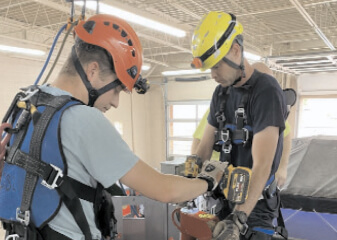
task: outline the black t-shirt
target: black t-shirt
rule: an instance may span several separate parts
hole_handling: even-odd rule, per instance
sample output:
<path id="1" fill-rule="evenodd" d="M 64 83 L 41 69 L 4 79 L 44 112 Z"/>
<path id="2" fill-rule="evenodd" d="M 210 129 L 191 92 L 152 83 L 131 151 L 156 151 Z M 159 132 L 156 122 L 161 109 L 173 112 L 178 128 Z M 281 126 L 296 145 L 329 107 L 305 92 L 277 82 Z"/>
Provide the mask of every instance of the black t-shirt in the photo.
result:
<path id="1" fill-rule="evenodd" d="M 247 103 L 245 107 L 245 112 L 247 116 L 247 124 L 252 127 L 253 135 L 265 129 L 266 127 L 271 126 L 279 127 L 279 131 L 280 135 L 272 168 L 271 174 L 275 173 L 278 167 L 282 153 L 283 143 L 283 131 L 285 128 L 286 106 L 284 95 L 276 79 L 269 75 L 259 72 L 255 70 L 251 77 L 243 87 L 230 87 L 230 92 L 226 102 L 225 110 L 226 124 L 236 124 L 235 113 L 246 90 L 248 84 L 250 87 Z M 243 166 L 251 168 L 253 163 L 251 151 L 251 146 L 245 147 L 242 144 L 238 145 L 232 144 L 231 161 L 234 166 Z M 210 107 L 210 112 L 208 118 L 208 123 L 216 128 L 220 127 L 215 116 L 215 115 L 219 110 L 224 97 L 226 88 L 222 88 L 220 84 L 214 91 Z M 224 153 L 221 151 L 221 160 L 224 160 Z"/>

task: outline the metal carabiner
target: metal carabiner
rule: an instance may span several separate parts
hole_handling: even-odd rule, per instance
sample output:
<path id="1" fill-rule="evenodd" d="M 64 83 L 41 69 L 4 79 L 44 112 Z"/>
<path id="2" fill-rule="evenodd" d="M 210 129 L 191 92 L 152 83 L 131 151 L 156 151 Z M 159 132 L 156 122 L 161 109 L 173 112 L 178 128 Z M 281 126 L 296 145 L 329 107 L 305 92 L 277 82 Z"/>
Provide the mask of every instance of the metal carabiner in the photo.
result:
<path id="1" fill-rule="evenodd" d="M 17 234 L 10 234 L 12 235 L 8 235 L 5 239 L 6 240 L 16 240 L 20 238 L 21 237 Z"/>
<path id="2" fill-rule="evenodd" d="M 7 132 L 6 134 L 3 134 L 4 130 L 8 128 L 12 129 L 12 125 L 9 123 L 2 123 L 0 127 L 0 132 L 2 137 L 0 145 L 0 161 L 2 160 L 5 155 L 6 151 L 6 146 L 8 143 L 11 137 L 11 134 Z"/>
<path id="3" fill-rule="evenodd" d="M 26 92 L 25 91 L 26 96 L 24 97 L 20 97 L 20 101 L 26 101 L 28 100 L 40 90 L 37 88 L 33 90 L 30 89 L 32 88 L 28 88 Z"/>

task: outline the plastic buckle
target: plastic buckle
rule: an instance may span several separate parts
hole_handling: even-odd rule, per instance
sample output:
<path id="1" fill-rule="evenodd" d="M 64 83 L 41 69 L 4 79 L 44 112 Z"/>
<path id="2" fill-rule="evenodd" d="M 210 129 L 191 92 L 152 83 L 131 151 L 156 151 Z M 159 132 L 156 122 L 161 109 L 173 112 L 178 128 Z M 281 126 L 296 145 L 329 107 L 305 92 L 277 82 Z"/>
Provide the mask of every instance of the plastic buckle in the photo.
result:
<path id="1" fill-rule="evenodd" d="M 244 236 L 247 234 L 249 228 L 247 224 L 248 223 L 245 223 L 241 225 L 242 227 L 242 229 L 240 229 L 240 234 Z"/>
<path id="2" fill-rule="evenodd" d="M 223 122 L 225 122 L 226 119 L 224 113 L 222 113 L 222 114 L 216 117 L 218 123 Z"/>
<path id="3" fill-rule="evenodd" d="M 53 184 L 47 184 L 49 183 L 45 180 L 42 180 L 41 184 L 46 187 L 50 189 L 54 189 L 54 188 L 58 187 L 57 182 L 60 177 L 61 177 L 62 179 L 63 175 L 62 169 L 59 168 L 52 164 L 50 164 L 51 168 L 52 166 L 54 170 L 57 171 L 56 175 L 52 183 Z"/>
<path id="4" fill-rule="evenodd" d="M 220 134 L 221 138 L 221 139 L 223 142 L 227 142 L 229 139 L 229 130 L 227 129 L 225 130 L 221 130 Z"/>
<path id="5" fill-rule="evenodd" d="M 16 212 L 16 221 L 17 219 L 20 223 L 26 225 L 24 226 L 28 226 L 28 225 L 30 221 L 30 211 L 28 210 L 24 212 L 21 212 L 19 207 L 18 209 L 17 207 Z"/>
<path id="6" fill-rule="evenodd" d="M 231 152 L 232 148 L 232 144 L 223 144 L 222 149 L 225 154 L 229 154 Z"/>
<path id="7" fill-rule="evenodd" d="M 8 235 L 5 239 L 6 240 L 16 240 L 20 238 L 21 237 L 17 234 L 10 234 L 12 235 Z"/>
<path id="8" fill-rule="evenodd" d="M 235 116 L 236 118 L 241 117 L 245 119 L 246 119 L 246 116 L 244 108 L 238 108 L 235 112 Z"/>

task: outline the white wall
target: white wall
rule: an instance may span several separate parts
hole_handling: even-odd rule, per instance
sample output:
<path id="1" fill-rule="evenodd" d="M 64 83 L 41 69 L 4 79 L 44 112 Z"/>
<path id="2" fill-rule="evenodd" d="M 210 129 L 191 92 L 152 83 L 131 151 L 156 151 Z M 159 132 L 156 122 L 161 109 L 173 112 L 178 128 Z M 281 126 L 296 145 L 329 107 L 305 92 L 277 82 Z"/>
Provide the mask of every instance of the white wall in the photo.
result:
<path id="1" fill-rule="evenodd" d="M 322 95 L 337 94 L 337 72 L 325 72 L 327 73 L 322 73 L 304 74 L 300 75 L 298 79 L 298 92 L 302 95 Z"/>
<path id="2" fill-rule="evenodd" d="M 21 87 L 26 87 L 30 85 L 33 85 L 42 68 L 44 63 L 43 61 L 39 61 L 7 56 L 0 53 L 0 115 L 2 119 L 8 107 L 15 95 Z M 58 64 L 55 68 L 55 73 L 59 71 L 60 67 Z M 48 73 L 49 69 L 46 69 L 45 73 Z M 52 78 L 56 75 L 54 74 L 50 77 Z M 41 82 L 44 80 L 42 78 Z"/>
<path id="3" fill-rule="evenodd" d="M 194 100 L 207 100 L 211 99 L 213 92 L 217 85 L 217 84 L 213 79 L 209 79 L 209 80 L 193 82 L 184 82 L 168 81 L 167 88 L 167 95 L 168 101 Z"/>

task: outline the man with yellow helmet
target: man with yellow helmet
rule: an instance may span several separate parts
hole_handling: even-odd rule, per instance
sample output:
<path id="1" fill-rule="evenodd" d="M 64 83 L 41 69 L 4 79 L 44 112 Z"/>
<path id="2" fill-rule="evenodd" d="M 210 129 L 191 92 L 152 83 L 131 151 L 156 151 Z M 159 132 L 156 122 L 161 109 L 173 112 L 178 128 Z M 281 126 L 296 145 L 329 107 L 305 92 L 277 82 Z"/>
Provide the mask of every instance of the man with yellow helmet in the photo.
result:
<path id="1" fill-rule="evenodd" d="M 214 91 L 210 107 L 210 112 L 204 134 L 196 154 L 204 161 L 210 159 L 213 148 L 220 152 L 220 160 L 238 166 L 248 167 L 252 169 L 252 174 L 247 200 L 242 204 L 234 206 L 221 197 L 222 206 L 218 207 L 216 213 L 220 220 L 213 230 L 213 239 L 226 240 L 237 240 L 242 239 L 269 240 L 275 231 L 272 222 L 278 215 L 279 198 L 276 188 L 275 173 L 278 167 L 281 157 L 283 141 L 283 131 L 285 127 L 285 120 L 287 112 L 285 100 L 281 89 L 275 78 L 269 75 L 256 71 L 244 57 L 243 48 L 243 28 L 234 15 L 221 12 L 209 12 L 202 19 L 196 28 L 192 40 L 192 53 L 194 58 L 191 66 L 203 70 L 211 69 L 212 78 L 220 84 Z"/>

